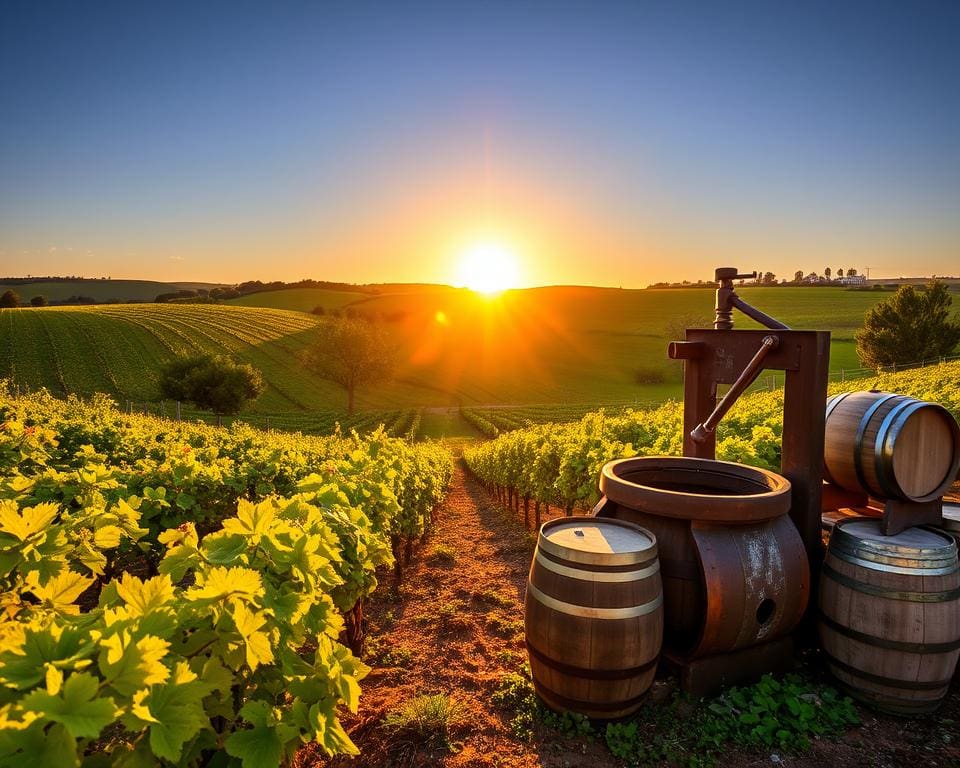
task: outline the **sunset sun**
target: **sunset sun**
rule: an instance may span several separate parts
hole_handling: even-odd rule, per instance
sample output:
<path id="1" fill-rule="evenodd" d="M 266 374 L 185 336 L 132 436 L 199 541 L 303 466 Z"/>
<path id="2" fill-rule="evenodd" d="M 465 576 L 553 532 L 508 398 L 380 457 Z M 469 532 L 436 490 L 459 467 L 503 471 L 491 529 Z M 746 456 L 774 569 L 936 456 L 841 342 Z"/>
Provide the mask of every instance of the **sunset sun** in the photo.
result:
<path id="1" fill-rule="evenodd" d="M 457 273 L 458 283 L 479 293 L 494 294 L 516 286 L 519 278 L 519 262 L 516 253 L 506 245 L 494 242 L 483 242 L 470 245 L 460 255 Z"/>

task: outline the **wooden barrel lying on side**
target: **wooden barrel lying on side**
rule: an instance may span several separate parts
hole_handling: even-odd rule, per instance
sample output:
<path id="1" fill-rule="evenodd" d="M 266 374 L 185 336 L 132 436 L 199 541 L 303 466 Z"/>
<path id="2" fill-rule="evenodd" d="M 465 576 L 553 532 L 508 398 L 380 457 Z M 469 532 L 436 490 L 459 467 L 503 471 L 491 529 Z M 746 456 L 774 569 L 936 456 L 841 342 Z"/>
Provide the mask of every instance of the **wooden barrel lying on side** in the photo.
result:
<path id="1" fill-rule="evenodd" d="M 918 502 L 931 501 L 941 496 L 950 487 L 960 468 L 960 428 L 951 414 L 941 406 L 906 396 L 873 391 L 842 393 L 827 400 L 824 463 L 826 480 L 850 491 L 864 491 L 877 499 L 899 499 Z"/>
<path id="2" fill-rule="evenodd" d="M 810 579 L 806 553 L 800 537 L 788 516 L 792 487 L 784 477 L 769 471 L 733 463 L 686 457 L 637 457 L 608 462 L 601 472 L 600 489 L 605 495 L 593 512 L 600 519 L 615 519 L 636 523 L 655 533 L 664 583 L 665 646 L 674 653 L 691 658 L 739 650 L 789 635 L 802 617 L 808 601 Z"/>
<path id="3" fill-rule="evenodd" d="M 623 521 L 576 518 L 551 521 L 542 525 L 528 581 L 525 603 L 526 640 L 535 689 L 546 704 L 556 710 L 574 712 L 599 719 L 624 717 L 638 709 L 654 678 L 662 642 L 663 626 L 662 593 L 656 539 L 648 530 Z"/>
<path id="4" fill-rule="evenodd" d="M 883 711 L 901 714 L 923 714 L 937 708 L 947 692 L 960 655 L 960 572 L 956 543 L 948 536 L 928 528 L 911 528 L 893 536 L 883 536 L 879 519 L 862 517 L 845 519 L 834 526 L 821 574 L 819 627 L 822 644 L 831 673 L 851 695 Z"/>

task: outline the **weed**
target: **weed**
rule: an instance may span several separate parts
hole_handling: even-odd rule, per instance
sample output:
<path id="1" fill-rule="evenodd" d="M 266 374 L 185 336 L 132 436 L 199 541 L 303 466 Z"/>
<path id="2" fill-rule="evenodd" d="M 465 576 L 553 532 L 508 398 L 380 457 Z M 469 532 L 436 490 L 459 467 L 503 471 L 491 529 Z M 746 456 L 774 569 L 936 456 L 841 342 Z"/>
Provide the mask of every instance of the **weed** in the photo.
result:
<path id="1" fill-rule="evenodd" d="M 428 555 L 426 560 L 429 565 L 434 566 L 450 567 L 456 564 L 457 558 L 455 550 L 445 545 L 437 544 Z"/>
<path id="2" fill-rule="evenodd" d="M 514 636 L 523 632 L 525 627 L 522 619 L 509 619 L 497 614 L 491 614 L 487 616 L 486 623 L 487 627 L 492 631 L 498 634 L 508 637 Z"/>
<path id="3" fill-rule="evenodd" d="M 495 659 L 501 664 L 506 666 L 515 664 L 519 656 L 514 652 L 505 648 L 504 650 L 498 651 L 495 655 Z"/>
<path id="4" fill-rule="evenodd" d="M 383 726 L 388 730 L 402 733 L 409 737 L 417 737 L 423 744 L 442 745 L 448 749 L 452 749 L 449 738 L 451 729 L 463 721 L 463 706 L 455 699 L 443 693 L 431 695 L 419 695 L 405 702 L 387 713 Z"/>
<path id="5" fill-rule="evenodd" d="M 534 689 L 528 666 L 524 665 L 524 671 L 505 674 L 492 697 L 493 703 L 507 710 L 513 715 L 510 721 L 511 730 L 518 739 L 525 740 L 532 738 L 534 726 L 539 723 L 558 731 L 564 736 L 570 738 L 581 737 L 591 740 L 596 735 L 588 718 L 574 713 L 556 713 L 546 707 L 539 698 Z"/>
<path id="6" fill-rule="evenodd" d="M 516 605 L 516 601 L 511 597 L 490 589 L 474 593 L 474 597 L 481 602 L 494 605 L 503 608 L 511 608 Z"/>
<path id="7" fill-rule="evenodd" d="M 386 667 L 398 667 L 405 668 L 409 666 L 413 656 L 413 652 L 409 649 L 401 646 L 387 649 L 379 654 L 379 665 Z"/>

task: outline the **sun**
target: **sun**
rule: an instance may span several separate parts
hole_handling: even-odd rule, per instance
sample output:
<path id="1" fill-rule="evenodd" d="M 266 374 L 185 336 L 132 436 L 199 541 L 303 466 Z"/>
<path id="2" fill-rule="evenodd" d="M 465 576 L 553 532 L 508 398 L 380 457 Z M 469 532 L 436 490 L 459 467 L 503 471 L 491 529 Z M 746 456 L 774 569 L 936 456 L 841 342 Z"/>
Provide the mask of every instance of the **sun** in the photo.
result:
<path id="1" fill-rule="evenodd" d="M 457 273 L 458 284 L 480 293 L 491 295 L 516 286 L 519 278 L 519 261 L 515 252 L 503 244 L 494 242 L 480 242 L 471 245 L 464 249 L 460 256 Z"/>

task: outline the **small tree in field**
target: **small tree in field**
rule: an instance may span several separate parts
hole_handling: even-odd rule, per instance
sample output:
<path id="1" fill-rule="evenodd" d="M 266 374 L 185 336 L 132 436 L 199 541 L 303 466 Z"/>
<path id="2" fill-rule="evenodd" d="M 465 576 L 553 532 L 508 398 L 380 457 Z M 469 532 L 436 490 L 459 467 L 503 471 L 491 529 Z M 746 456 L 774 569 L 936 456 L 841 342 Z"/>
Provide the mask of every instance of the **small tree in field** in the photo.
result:
<path id="1" fill-rule="evenodd" d="M 794 282 L 802 282 L 804 276 L 802 270 L 797 270 L 794 275 Z"/>
<path id="2" fill-rule="evenodd" d="M 952 300 L 945 283 L 933 280 L 922 292 L 909 285 L 901 286 L 893 297 L 876 305 L 867 312 L 864 327 L 856 332 L 857 352 L 863 364 L 869 367 L 878 367 L 927 360 L 949 355 L 960 341 L 960 324 L 950 320 Z"/>
<path id="3" fill-rule="evenodd" d="M 348 397 L 348 414 L 353 414 L 356 390 L 371 383 L 389 378 L 395 363 L 394 351 L 382 329 L 370 322 L 358 319 L 329 319 L 318 326 L 316 339 L 304 353 L 303 358 L 307 367 L 321 377 L 335 382 L 346 390 Z"/>
<path id="4" fill-rule="evenodd" d="M 256 398 L 263 390 L 264 386 L 259 371 L 249 364 L 238 364 L 228 358 L 204 354 L 190 357 L 177 358 L 163 366 L 159 383 L 160 393 L 163 398 L 191 403 L 202 410 L 210 410 L 218 416 L 218 424 L 223 415 L 237 414 L 248 401 Z"/>
<path id="5" fill-rule="evenodd" d="M 8 289 L 0 297 L 0 308 L 15 308 L 20 307 L 21 303 L 19 295 L 15 291 Z"/>
<path id="6" fill-rule="evenodd" d="M 48 306 L 49 303 L 47 298 L 42 295 L 38 295 L 31 298 L 30 301 L 31 306 L 35 307 L 39 307 Z"/>
<path id="7" fill-rule="evenodd" d="M 832 272 L 830 267 L 826 267 L 824 271 L 824 275 L 828 281 L 831 279 Z"/>

